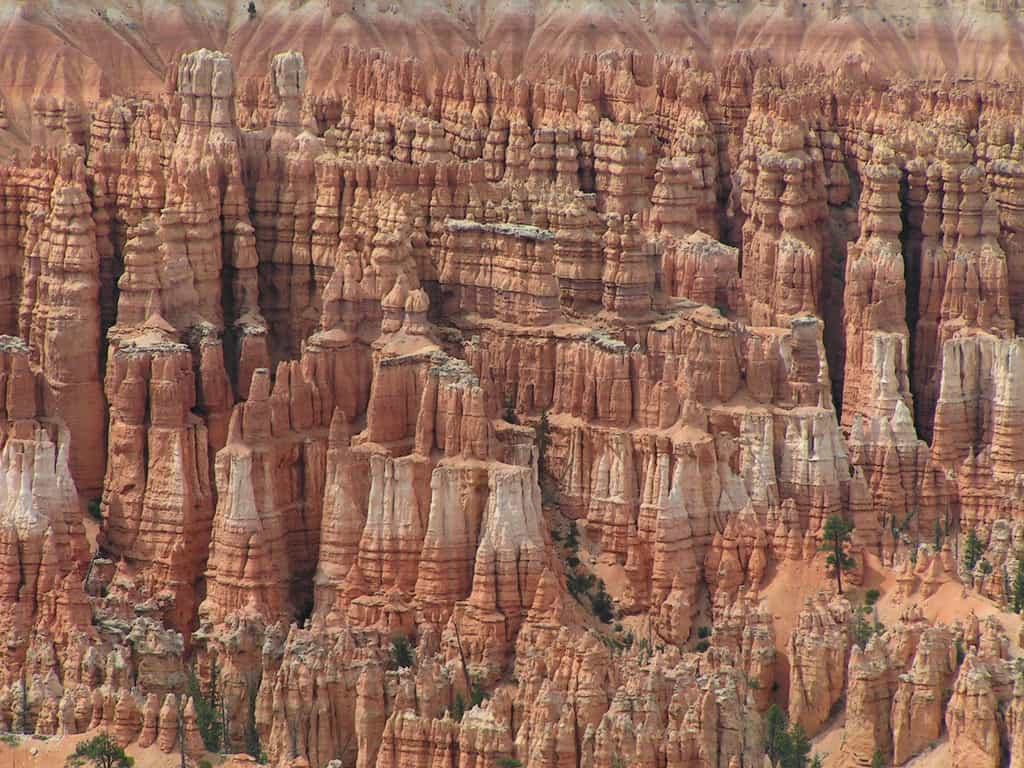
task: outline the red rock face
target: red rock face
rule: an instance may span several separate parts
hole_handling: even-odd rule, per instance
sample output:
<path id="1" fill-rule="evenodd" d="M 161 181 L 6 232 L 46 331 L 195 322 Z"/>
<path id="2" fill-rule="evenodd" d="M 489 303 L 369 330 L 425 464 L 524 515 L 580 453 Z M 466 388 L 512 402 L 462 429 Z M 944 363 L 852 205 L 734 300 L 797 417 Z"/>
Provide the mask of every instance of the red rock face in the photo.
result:
<path id="1" fill-rule="evenodd" d="M 809 52 L 847 50 L 851 8 L 804 9 L 788 3 L 695 16 L 655 4 L 639 19 L 654 31 L 627 49 L 640 25 L 602 54 L 555 52 L 517 63 L 487 45 L 463 54 L 464 39 L 422 56 L 307 41 L 264 57 L 267 19 L 277 18 L 288 41 L 296 23 L 268 6 L 247 24 L 251 50 L 173 52 L 163 83 L 141 80 L 84 108 L 69 84 L 61 98 L 3 93 L 0 141 L 23 152 L 0 165 L 0 465 L 0 730 L 63 736 L 103 727 L 120 743 L 202 758 L 208 699 L 215 698 L 224 722 L 223 751 L 263 753 L 278 766 L 540 766 L 756 768 L 766 765 L 765 716 L 775 704 L 811 738 L 838 729 L 836 764 L 904 764 L 916 757 L 971 767 L 1024 761 L 1024 687 L 1015 683 L 1024 554 L 1022 309 L 1021 96 L 995 65 L 956 83 L 887 77 L 899 69 L 933 74 L 929 24 L 917 25 L 920 52 L 893 46 L 811 66 Z M 664 26 L 706 31 L 684 58 L 662 43 Z M 584 38 L 568 11 L 535 28 L 538 41 L 562 28 Z M 828 534 L 839 517 L 853 526 L 839 559 Z M 867 28 L 903 29 L 874 9 L 856 8 Z M 483 14 L 518 40 L 516 11 Z M 739 48 L 755 22 L 772 50 Z M 967 56 L 973 46 L 970 24 L 951 37 Z M 331 18 L 363 12 L 329 2 Z"/>

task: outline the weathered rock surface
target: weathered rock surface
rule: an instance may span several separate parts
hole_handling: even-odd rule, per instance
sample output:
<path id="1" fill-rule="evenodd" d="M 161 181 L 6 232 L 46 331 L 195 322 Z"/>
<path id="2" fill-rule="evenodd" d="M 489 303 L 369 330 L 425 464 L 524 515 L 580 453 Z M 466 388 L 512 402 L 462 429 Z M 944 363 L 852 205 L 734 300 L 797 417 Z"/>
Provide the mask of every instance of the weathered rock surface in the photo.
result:
<path id="1" fill-rule="evenodd" d="M 0 165 L 0 453 L 0 729 L 50 736 L 104 727 L 121 743 L 202 756 L 205 696 L 217 699 L 227 751 L 263 751 L 276 766 L 504 766 L 764 766 L 763 717 L 773 703 L 814 737 L 842 710 L 841 764 L 904 763 L 940 744 L 957 766 L 1024 760 L 1024 697 L 1013 634 L 1024 550 L 1024 410 L 1021 102 L 1018 86 L 991 79 L 1014 68 L 996 33 L 979 43 L 974 14 L 1014 30 L 1015 4 L 938 12 L 787 3 L 752 8 L 629 6 L 611 23 L 606 4 L 592 7 L 593 35 L 577 29 L 574 11 L 481 10 L 473 28 L 540 41 L 523 62 L 448 26 L 454 10 L 439 9 L 400 53 L 337 45 L 343 16 L 378 31 L 385 13 L 334 2 L 260 6 L 227 36 L 232 52 L 153 47 L 166 80 L 143 75 L 113 96 L 125 75 L 109 64 L 29 100 L 0 67 L 0 143 L 24 150 Z M 824 534 L 836 515 L 853 524 L 839 596 Z M 37 26 L 38 9 L 24 7 L 5 40 Z M 584 52 L 615 28 L 631 30 L 600 55 Z M 963 57 L 955 68 L 936 52 L 945 33 Z M 700 41 L 675 57 L 665 28 Z M 560 29 L 583 41 L 580 51 L 551 50 Z M 974 80 L 909 80 L 899 73 L 973 75 Z M 397 3 L 393 28 L 426 17 Z M 295 51 L 268 50 L 295 36 Z"/>

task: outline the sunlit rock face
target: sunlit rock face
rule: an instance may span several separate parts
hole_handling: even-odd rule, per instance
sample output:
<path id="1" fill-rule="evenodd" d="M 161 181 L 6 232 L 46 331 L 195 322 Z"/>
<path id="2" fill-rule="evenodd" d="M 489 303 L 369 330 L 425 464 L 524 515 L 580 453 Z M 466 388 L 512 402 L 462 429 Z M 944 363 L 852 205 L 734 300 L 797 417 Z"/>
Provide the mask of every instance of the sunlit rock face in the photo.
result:
<path id="1" fill-rule="evenodd" d="M 1024 315 L 1024 161 L 1013 2 L 935 9 L 777 3 L 710 5 L 397 4 L 386 9 L 334 0 L 206 9 L 108 9 L 53 28 L 75 5 L 11 12 L 1 61 L 20 62 L 22 40 L 32 40 L 33 66 L 0 73 L 0 458 L 0 730 L 56 737 L 103 729 L 132 750 L 205 757 L 211 703 L 221 715 L 221 751 L 261 754 L 274 766 L 765 768 L 767 714 L 825 740 L 835 765 L 1004 765 L 1024 762 L 1018 609 L 1024 584 L 1024 347 L 1017 333 Z"/>

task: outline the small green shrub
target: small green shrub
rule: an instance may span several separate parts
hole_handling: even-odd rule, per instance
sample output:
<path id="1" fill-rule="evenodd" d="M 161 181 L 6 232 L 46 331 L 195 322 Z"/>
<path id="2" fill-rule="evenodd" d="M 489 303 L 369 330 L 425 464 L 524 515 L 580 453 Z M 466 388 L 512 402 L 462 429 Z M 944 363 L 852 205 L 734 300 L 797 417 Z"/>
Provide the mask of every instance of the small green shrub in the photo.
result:
<path id="1" fill-rule="evenodd" d="M 786 737 L 787 717 L 784 711 L 776 704 L 772 704 L 765 714 L 763 724 L 763 746 L 764 754 L 768 756 L 770 764 L 774 765 L 780 756 Z"/>
<path id="2" fill-rule="evenodd" d="M 698 627 L 697 634 L 698 639 L 705 639 L 710 637 L 712 633 L 712 629 L 708 626 L 703 626 Z"/>
<path id="3" fill-rule="evenodd" d="M 611 623 L 614 617 L 612 599 L 605 590 L 602 582 L 597 593 L 590 598 L 592 608 L 595 615 L 605 624 Z"/>
<path id="4" fill-rule="evenodd" d="M 261 746 L 256 720 L 256 699 L 258 694 L 259 684 L 250 684 L 248 692 L 248 709 L 244 733 L 245 751 L 260 764 L 267 764 L 267 757 Z"/>
<path id="5" fill-rule="evenodd" d="M 579 545 L 579 533 L 577 524 L 575 520 L 574 520 L 569 523 L 565 544 L 566 548 L 573 552 L 577 552 Z"/>
<path id="6" fill-rule="evenodd" d="M 594 579 L 593 575 L 586 573 L 570 572 L 567 577 L 567 587 L 569 592 L 574 596 L 584 595 L 590 590 L 594 583 Z"/>
<path id="7" fill-rule="evenodd" d="M 869 620 L 868 616 L 872 615 L 872 609 L 866 606 L 861 609 L 854 612 L 851 629 L 854 642 L 863 649 L 873 635 L 880 634 L 884 631 L 884 627 L 878 619 L 877 612 L 877 607 L 874 611 L 873 618 Z"/>
<path id="8" fill-rule="evenodd" d="M 1021 613 L 1024 609 L 1024 557 L 1018 556 L 1010 599 L 1014 612 Z"/>
<path id="9" fill-rule="evenodd" d="M 412 648 L 408 639 L 405 635 L 398 634 L 392 637 L 392 644 L 390 652 L 390 669 L 412 668 L 414 665 L 414 656 Z"/>
<path id="10" fill-rule="evenodd" d="M 867 591 L 865 595 L 865 604 L 869 606 L 873 606 L 879 599 L 881 595 L 880 590 L 873 588 Z"/>
<path id="11" fill-rule="evenodd" d="M 828 518 L 823 529 L 823 541 L 819 550 L 829 553 L 826 559 L 827 565 L 834 569 L 838 593 L 843 595 L 842 578 L 843 572 L 851 571 L 856 565 L 855 561 L 846 553 L 845 546 L 850 541 L 853 523 L 836 513 Z"/>
<path id="12" fill-rule="evenodd" d="M 470 688 L 470 704 L 471 708 L 481 705 L 490 695 L 478 680 L 472 680 Z"/>
<path id="13" fill-rule="evenodd" d="M 964 569 L 968 572 L 972 572 L 975 566 L 980 559 L 984 551 L 984 546 L 979 539 L 975 530 L 971 529 L 968 533 L 963 550 L 963 561 Z"/>
<path id="14" fill-rule="evenodd" d="M 125 752 L 110 736 L 107 732 L 103 732 L 89 740 L 79 742 L 75 750 L 66 760 L 65 765 L 69 768 L 83 768 L 88 765 L 98 768 L 131 768 L 134 764 L 134 759 L 128 756 Z"/>
<path id="15" fill-rule="evenodd" d="M 547 409 L 543 410 L 538 424 L 535 431 L 537 451 L 538 476 L 542 478 L 546 474 L 547 464 L 547 451 L 550 441 L 550 430 Z"/>
<path id="16" fill-rule="evenodd" d="M 515 409 L 515 404 L 514 400 L 511 396 L 506 399 L 505 404 L 504 420 L 511 424 L 518 424 L 518 418 Z"/>
<path id="17" fill-rule="evenodd" d="M 708 650 L 710 646 L 709 640 L 703 639 L 697 642 L 695 646 L 695 651 L 702 653 Z"/>
<path id="18" fill-rule="evenodd" d="M 453 720 L 457 722 L 461 721 L 465 712 L 465 703 L 461 693 L 456 693 L 450 712 Z"/>
<path id="19" fill-rule="evenodd" d="M 192 698 L 196 713 L 196 723 L 206 749 L 211 752 L 219 752 L 222 745 L 222 736 L 225 730 L 225 724 L 222 719 L 222 710 L 219 687 L 219 667 L 215 659 L 210 665 L 210 681 L 207 691 L 203 692 L 194 665 L 190 671 L 187 686 L 187 693 Z"/>

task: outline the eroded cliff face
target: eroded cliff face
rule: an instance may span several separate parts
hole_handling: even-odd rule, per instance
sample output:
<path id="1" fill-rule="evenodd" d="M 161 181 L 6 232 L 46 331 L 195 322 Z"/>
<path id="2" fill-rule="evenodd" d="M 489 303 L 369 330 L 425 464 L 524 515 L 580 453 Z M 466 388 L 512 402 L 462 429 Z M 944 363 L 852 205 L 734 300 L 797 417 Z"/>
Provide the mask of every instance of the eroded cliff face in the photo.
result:
<path id="1" fill-rule="evenodd" d="M 202 757 L 205 697 L 219 702 L 225 751 L 262 750 L 278 766 L 527 766 L 764 768 L 763 716 L 774 703 L 809 736 L 833 739 L 835 765 L 901 764 L 938 746 L 958 766 L 1024 761 L 1024 688 L 1016 664 L 1024 552 L 1022 312 L 1020 92 L 1003 84 L 882 81 L 860 60 L 833 68 L 794 66 L 764 49 L 737 50 L 717 66 L 623 49 L 579 57 L 530 80 L 475 52 L 438 66 L 355 47 L 340 49 L 330 77 L 298 51 L 275 52 L 266 75 L 240 77 L 233 57 L 205 49 L 179 54 L 162 84 L 144 95 L 106 97 L 84 114 L 50 99 L 37 104 L 31 151 L 0 170 L 0 421 L 0 729 L 47 735 L 107 728 L 121 743 Z M 824 541 L 828 519 L 851 523 L 841 595 Z"/>

